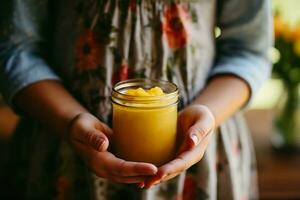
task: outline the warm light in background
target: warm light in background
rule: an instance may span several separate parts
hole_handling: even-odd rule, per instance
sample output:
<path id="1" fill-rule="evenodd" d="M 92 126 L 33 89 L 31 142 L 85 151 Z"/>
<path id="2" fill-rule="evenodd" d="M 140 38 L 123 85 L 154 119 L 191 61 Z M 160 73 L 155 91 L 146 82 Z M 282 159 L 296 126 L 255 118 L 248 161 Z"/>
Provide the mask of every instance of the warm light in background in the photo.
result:
<path id="1" fill-rule="evenodd" d="M 299 25 L 300 21 L 300 1 L 298 0 L 273 0 L 273 8 L 274 10 L 278 10 L 285 21 L 286 21 L 293 26 Z"/>
<path id="2" fill-rule="evenodd" d="M 275 108 L 277 104 L 283 93 L 284 89 L 283 85 L 280 79 L 271 79 L 265 83 L 256 96 L 251 106 L 251 109 L 270 109 Z M 273 8 L 274 12 L 279 12 L 282 19 L 286 22 L 292 27 L 300 26 L 300 0 L 273 0 Z M 280 52 L 276 49 L 272 48 L 268 53 L 273 64 L 278 62 L 281 56 Z M 294 48 L 298 47 L 296 44 Z M 300 43 L 299 48 L 300 50 Z"/>

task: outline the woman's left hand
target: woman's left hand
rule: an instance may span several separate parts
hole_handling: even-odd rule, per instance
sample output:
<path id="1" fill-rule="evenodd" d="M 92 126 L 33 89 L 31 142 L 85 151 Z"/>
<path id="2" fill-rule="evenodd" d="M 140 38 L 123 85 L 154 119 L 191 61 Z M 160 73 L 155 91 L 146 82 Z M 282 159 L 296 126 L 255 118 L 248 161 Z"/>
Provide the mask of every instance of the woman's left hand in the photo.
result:
<path id="1" fill-rule="evenodd" d="M 215 127 L 215 119 L 212 113 L 209 108 L 203 105 L 190 105 L 180 112 L 178 116 L 178 125 L 179 141 L 183 141 L 180 146 L 177 156 L 175 159 L 165 164 L 158 168 L 157 174 L 149 178 L 145 183 L 141 183 L 139 187 L 144 187 L 148 188 L 159 183 L 166 181 L 178 175 L 193 165 L 201 160 L 204 154 L 206 148 L 209 142 L 210 136 L 212 132 Z"/>

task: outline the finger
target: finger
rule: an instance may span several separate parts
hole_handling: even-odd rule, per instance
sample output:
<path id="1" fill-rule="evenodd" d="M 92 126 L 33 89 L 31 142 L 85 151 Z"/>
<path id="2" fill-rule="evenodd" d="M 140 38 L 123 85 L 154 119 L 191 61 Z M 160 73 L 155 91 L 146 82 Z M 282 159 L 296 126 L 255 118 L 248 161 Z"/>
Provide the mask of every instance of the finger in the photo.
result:
<path id="1" fill-rule="evenodd" d="M 169 175 L 160 181 L 160 182 L 164 182 L 169 180 L 181 174 L 183 172 L 179 172 L 177 173 L 176 173 Z"/>
<path id="2" fill-rule="evenodd" d="M 113 133 L 112 129 L 108 126 L 106 124 L 102 123 L 98 122 L 100 123 L 97 123 L 95 128 L 100 131 L 104 133 L 107 137 L 111 137 Z"/>
<path id="3" fill-rule="evenodd" d="M 210 123 L 205 120 L 197 120 L 194 125 L 190 127 L 187 133 L 187 137 L 185 143 L 186 144 L 184 149 L 181 150 L 184 151 L 185 151 L 194 147 L 198 145 L 212 130 L 212 127 Z"/>
<path id="4" fill-rule="evenodd" d="M 155 185 L 159 184 L 163 182 L 165 182 L 171 179 L 176 177 L 176 176 L 180 175 L 181 171 L 180 173 L 177 173 L 171 174 L 161 179 L 157 180 L 151 184 L 149 186 L 148 184 L 146 188 L 149 188 Z M 145 186 L 144 184 L 143 188 Z"/>
<path id="5" fill-rule="evenodd" d="M 131 162 L 127 162 L 114 156 L 113 154 L 107 151 L 99 152 L 94 150 L 90 147 L 84 144 L 79 142 L 75 142 L 74 145 L 79 151 L 80 154 L 84 159 L 91 170 L 97 175 L 104 178 L 115 177 L 117 176 L 122 177 L 147 176 L 156 174 L 158 169 L 153 164 L 147 163 Z"/>
<path id="6" fill-rule="evenodd" d="M 97 155 L 97 151 L 94 150 L 91 146 L 87 145 L 84 143 L 80 141 L 76 140 L 73 141 L 73 146 L 75 147 L 76 151 L 79 155 L 92 171 L 93 171 L 98 175 L 96 171 L 93 169 L 93 165 L 96 159 Z M 100 176 L 101 177 L 105 178 L 106 177 Z"/>
<path id="7" fill-rule="evenodd" d="M 106 136 L 100 131 L 96 129 L 93 129 L 89 130 L 80 132 L 75 131 L 74 138 L 76 140 L 79 142 L 86 144 L 92 147 L 94 150 L 99 151 L 106 151 L 109 145 L 109 142 Z"/>
<path id="8" fill-rule="evenodd" d="M 78 141 L 74 141 L 73 144 L 77 152 L 80 156 L 85 162 L 90 170 L 95 173 L 98 177 L 107 178 L 105 179 L 110 179 L 111 175 L 110 176 L 111 173 L 107 171 L 104 159 L 102 162 L 102 158 L 105 157 L 105 154 L 109 154 L 106 156 L 109 157 L 111 156 L 109 152 L 100 152 L 103 154 L 99 155 L 100 153 L 97 151 L 96 151 L 90 146 L 84 143 Z"/>
<path id="9" fill-rule="evenodd" d="M 145 181 L 146 177 L 147 176 L 134 176 L 128 177 L 112 175 L 112 173 L 105 168 L 109 168 L 110 167 L 104 166 L 105 162 L 103 159 L 103 166 L 100 165 L 100 164 L 102 160 L 100 157 L 105 157 L 105 153 L 109 160 L 110 156 L 116 158 L 109 153 L 110 152 L 105 152 L 100 156 L 96 154 L 100 154 L 96 152 L 96 151 L 82 143 L 76 142 L 75 146 L 76 146 L 77 149 L 80 149 L 79 153 L 81 156 L 86 162 L 88 166 L 97 176 L 108 179 L 115 182 L 120 183 L 140 183 Z"/>
<path id="10" fill-rule="evenodd" d="M 115 177 L 110 177 L 110 180 L 114 182 L 121 183 L 140 183 L 146 180 L 147 176 L 128 176 L 130 177 L 126 176 L 121 177 L 117 176 L 113 176 Z"/>
<path id="11" fill-rule="evenodd" d="M 208 141 L 209 140 L 205 138 L 202 142 L 201 145 L 198 145 L 194 148 L 192 150 L 186 151 L 182 153 L 175 159 L 164 165 L 160 167 L 158 173 L 154 176 L 148 179 L 145 184 L 145 187 L 148 188 L 163 181 L 166 181 L 178 175 L 187 169 L 201 159 L 203 155 L 207 145 Z"/>
<path id="12" fill-rule="evenodd" d="M 111 166 L 110 166 L 114 175 L 123 176 L 131 176 L 152 175 L 156 174 L 158 170 L 156 166 L 152 164 L 148 163 L 136 162 L 129 162 L 115 157 L 115 158 L 111 164 Z"/>
<path id="13" fill-rule="evenodd" d="M 185 170 L 189 167 L 189 164 L 185 157 L 182 155 L 180 155 L 180 156 L 166 164 L 160 167 L 158 173 L 154 176 L 148 179 L 147 180 L 145 183 L 145 187 L 147 188 L 151 187 L 151 186 L 159 183 L 165 179 L 169 176 L 175 175 L 180 173 Z"/>

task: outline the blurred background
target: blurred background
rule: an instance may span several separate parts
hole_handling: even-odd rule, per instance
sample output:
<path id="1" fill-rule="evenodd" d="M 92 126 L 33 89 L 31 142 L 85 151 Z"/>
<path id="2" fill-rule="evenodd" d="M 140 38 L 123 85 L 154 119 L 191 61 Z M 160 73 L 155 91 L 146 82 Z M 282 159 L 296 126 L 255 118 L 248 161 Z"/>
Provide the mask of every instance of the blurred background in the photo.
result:
<path id="1" fill-rule="evenodd" d="M 300 4 L 300 0 L 273 0 L 274 25 L 275 41 L 275 47 L 269 51 L 274 67 L 271 79 L 264 84 L 249 110 L 245 114 L 246 119 L 251 130 L 254 142 L 257 160 L 260 195 L 261 199 L 300 199 L 300 85 Z M 0 163 L 5 157 L 5 151 L 9 140 L 14 130 L 19 119 L 3 101 L 0 95 Z"/>
<path id="2" fill-rule="evenodd" d="M 274 66 L 272 76 L 270 80 L 264 84 L 249 110 L 245 114 L 250 129 L 251 129 L 254 142 L 257 159 L 259 182 L 260 195 L 261 199 L 300 199 L 300 100 L 300 0 L 273 0 L 274 29 L 275 39 L 275 46 L 269 53 Z"/>

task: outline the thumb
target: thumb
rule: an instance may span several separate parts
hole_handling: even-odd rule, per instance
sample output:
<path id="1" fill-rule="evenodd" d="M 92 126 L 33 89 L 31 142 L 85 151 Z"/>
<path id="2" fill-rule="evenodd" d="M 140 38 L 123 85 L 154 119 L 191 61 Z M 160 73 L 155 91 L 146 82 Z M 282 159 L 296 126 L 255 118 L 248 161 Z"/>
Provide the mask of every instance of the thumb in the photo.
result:
<path id="1" fill-rule="evenodd" d="M 194 125 L 189 128 L 187 135 L 187 142 L 189 147 L 191 148 L 196 146 L 208 135 L 211 130 L 211 128 L 205 121 L 199 120 L 194 124 Z"/>
<path id="2" fill-rule="evenodd" d="M 78 133 L 76 138 L 75 139 L 80 142 L 90 146 L 97 151 L 106 151 L 109 145 L 109 141 L 105 134 L 102 132 L 96 129 L 92 129 L 87 131 Z"/>
<path id="3" fill-rule="evenodd" d="M 211 129 L 204 121 L 200 120 L 197 121 L 191 126 L 186 133 L 186 135 L 184 139 L 184 141 L 178 152 L 179 154 L 183 152 L 191 149 L 200 144 L 203 139 L 204 138 L 206 137 L 211 130 Z"/>

